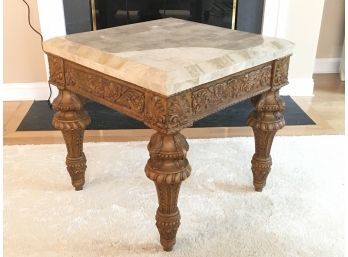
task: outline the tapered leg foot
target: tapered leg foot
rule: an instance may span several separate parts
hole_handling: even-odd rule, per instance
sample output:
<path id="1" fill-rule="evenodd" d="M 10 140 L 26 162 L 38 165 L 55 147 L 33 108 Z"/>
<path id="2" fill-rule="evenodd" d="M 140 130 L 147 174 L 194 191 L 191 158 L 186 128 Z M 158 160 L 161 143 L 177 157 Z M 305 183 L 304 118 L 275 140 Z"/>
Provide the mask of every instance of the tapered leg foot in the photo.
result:
<path id="1" fill-rule="evenodd" d="M 86 164 L 86 159 L 84 153 L 79 157 L 77 158 L 71 158 L 67 156 L 66 159 L 66 163 L 67 169 L 71 178 L 71 182 L 77 192 L 83 189 L 83 186 L 85 182 L 85 171 L 87 167 Z"/>
<path id="2" fill-rule="evenodd" d="M 272 161 L 270 153 L 273 140 L 277 131 L 285 126 L 284 118 L 282 113 L 284 109 L 285 105 L 283 101 L 280 97 L 278 91 L 269 91 L 252 99 L 255 109 L 249 116 L 248 121 L 248 125 L 252 127 L 253 129 L 255 141 L 255 153 L 253 156 L 251 163 L 252 163 L 253 183 L 255 191 L 261 192 L 265 186 L 268 175 L 271 169 Z"/>
<path id="3" fill-rule="evenodd" d="M 264 166 L 262 166 L 263 160 L 258 160 L 257 158 L 253 158 L 252 161 L 253 182 L 253 183 L 255 191 L 259 192 L 263 192 L 262 191 L 266 184 L 266 180 L 271 168 L 271 163 L 269 162 Z"/>
<path id="4" fill-rule="evenodd" d="M 157 210 L 156 215 L 156 225 L 159 231 L 160 235 L 160 242 L 163 247 L 164 251 L 171 251 L 173 247 L 176 242 L 176 234 L 178 229 L 180 225 L 180 213 L 176 205 L 175 200 L 176 202 L 178 197 L 180 186 L 180 182 L 179 184 L 167 185 L 166 184 L 162 185 L 156 185 L 157 193 L 158 193 L 158 197 L 162 199 L 162 209 L 160 206 Z M 163 205 L 173 205 L 172 210 L 168 210 L 163 209 Z"/>
<path id="5" fill-rule="evenodd" d="M 67 152 L 66 163 L 67 169 L 71 178 L 71 182 L 76 191 L 82 190 L 85 182 L 86 158 L 83 152 L 83 140 L 85 127 L 91 122 L 90 117 L 83 109 L 83 105 L 77 95 L 66 90 L 60 90 L 58 97 L 54 100 L 53 105 L 55 112 L 52 123 L 55 128 L 61 130 L 66 144 Z"/>
<path id="6" fill-rule="evenodd" d="M 182 181 L 189 177 L 191 170 L 191 168 L 186 158 L 186 154 L 189 148 L 184 136 L 179 133 L 168 135 L 167 134 L 155 133 L 151 138 L 148 148 L 150 153 L 150 157 L 145 168 L 146 175 L 155 182 L 158 198 L 159 206 L 156 215 L 156 225 L 160 234 L 160 242 L 165 251 L 171 251 L 176 241 L 176 237 L 177 231 L 180 225 L 180 213 L 177 204 L 180 187 Z"/>
<path id="7" fill-rule="evenodd" d="M 254 155 L 251 162 L 252 164 L 253 182 L 254 187 L 256 192 L 261 192 L 265 186 L 268 175 L 271 169 L 272 161 L 270 156 L 267 158 L 259 158 Z"/>

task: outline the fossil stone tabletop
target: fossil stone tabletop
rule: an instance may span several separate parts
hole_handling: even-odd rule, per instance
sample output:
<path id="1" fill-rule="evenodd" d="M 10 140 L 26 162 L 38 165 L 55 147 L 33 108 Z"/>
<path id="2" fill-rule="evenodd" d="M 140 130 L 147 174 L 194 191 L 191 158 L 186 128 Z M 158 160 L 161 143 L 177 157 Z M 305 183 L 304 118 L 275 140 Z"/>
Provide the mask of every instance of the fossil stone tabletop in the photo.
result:
<path id="1" fill-rule="evenodd" d="M 182 91 L 270 61 L 287 56 L 292 54 L 294 44 L 286 40 L 237 31 L 189 21 L 171 18 L 133 24 L 101 30 L 79 33 L 51 39 L 44 42 L 44 49 L 46 53 L 54 55 L 122 80 L 135 84 L 166 96 L 174 94 Z"/>

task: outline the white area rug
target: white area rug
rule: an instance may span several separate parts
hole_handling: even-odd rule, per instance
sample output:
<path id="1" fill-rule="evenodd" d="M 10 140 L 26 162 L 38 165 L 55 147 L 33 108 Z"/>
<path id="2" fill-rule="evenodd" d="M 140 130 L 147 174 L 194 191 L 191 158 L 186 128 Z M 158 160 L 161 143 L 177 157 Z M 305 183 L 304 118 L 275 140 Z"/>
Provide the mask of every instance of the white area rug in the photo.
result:
<path id="1" fill-rule="evenodd" d="M 252 138 L 213 139 L 207 140 L 189 140 L 190 148 L 188 156 L 193 171 L 191 177 L 182 184 L 179 200 L 181 212 L 181 224 L 177 236 L 177 242 L 172 253 L 163 252 L 159 242 L 159 237 L 154 218 L 157 205 L 155 186 L 145 175 L 144 168 L 148 155 L 145 142 L 113 143 L 86 143 L 85 150 L 88 162 L 86 184 L 83 191 L 75 192 L 70 184 L 70 179 L 65 169 L 65 145 L 4 146 L 4 254 L 11 257 L 90 256 L 187 256 L 214 257 L 231 256 L 242 257 L 246 256 L 269 257 L 297 256 L 330 257 L 343 256 L 344 240 L 343 194 L 344 173 L 343 136 L 314 136 L 310 137 L 276 137 L 272 150 L 273 167 L 266 187 L 262 193 L 253 192 L 250 164 L 254 146 Z"/>

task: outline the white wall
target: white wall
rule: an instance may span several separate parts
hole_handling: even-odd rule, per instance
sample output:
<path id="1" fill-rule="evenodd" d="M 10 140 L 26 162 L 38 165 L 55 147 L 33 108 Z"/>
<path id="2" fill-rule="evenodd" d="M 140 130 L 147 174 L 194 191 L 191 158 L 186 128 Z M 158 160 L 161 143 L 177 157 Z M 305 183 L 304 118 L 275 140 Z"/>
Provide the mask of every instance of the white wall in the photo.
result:
<path id="1" fill-rule="evenodd" d="M 43 36 L 44 40 L 46 40 L 53 37 L 66 35 L 65 23 L 63 5 L 63 0 L 37 0 L 38 9 L 40 22 L 41 26 L 41 32 Z"/>
<path id="2" fill-rule="evenodd" d="M 312 77 L 314 72 L 314 68 L 319 37 L 324 4 L 324 0 L 266 0 L 265 7 L 265 14 L 269 13 L 273 13 L 273 19 L 264 19 L 263 30 L 263 34 L 273 36 L 280 37 L 291 41 L 296 44 L 294 52 L 290 62 L 289 75 L 290 84 L 281 90 L 282 94 L 301 95 L 312 95 L 314 84 Z"/>
<path id="3" fill-rule="evenodd" d="M 37 0 L 39 15 L 41 26 L 41 32 L 44 39 L 45 40 L 58 36 L 62 36 L 66 35 L 65 20 L 64 16 L 63 1 L 61 0 Z M 51 86 L 52 90 L 51 103 L 58 94 L 58 90 L 55 86 Z M 45 54 L 45 62 L 47 75 L 49 78 L 49 72 L 47 56 Z"/>

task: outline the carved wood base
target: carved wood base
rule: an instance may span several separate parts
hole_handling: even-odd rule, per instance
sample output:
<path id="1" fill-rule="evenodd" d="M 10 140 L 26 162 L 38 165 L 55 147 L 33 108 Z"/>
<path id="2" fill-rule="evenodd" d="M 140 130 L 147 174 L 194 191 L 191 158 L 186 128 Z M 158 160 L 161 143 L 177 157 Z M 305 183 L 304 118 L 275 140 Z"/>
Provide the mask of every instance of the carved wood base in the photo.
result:
<path id="1" fill-rule="evenodd" d="M 285 121 L 282 112 L 285 106 L 284 101 L 280 98 L 278 90 L 272 91 L 272 90 L 251 99 L 255 109 L 250 115 L 248 119 L 248 125 L 252 127 L 253 129 L 255 140 L 255 153 L 252 159 L 253 184 L 256 191 L 261 192 L 266 184 L 266 180 L 271 169 L 272 161 L 270 153 L 273 140 L 277 131 L 285 126 Z"/>
<path id="2" fill-rule="evenodd" d="M 156 215 L 156 225 L 160 234 L 160 241 L 164 250 L 171 251 L 176 241 L 176 234 L 180 225 L 180 214 L 177 204 L 181 182 L 190 176 L 191 168 L 186 157 L 189 147 L 184 136 L 178 132 L 183 129 L 190 126 L 193 122 L 243 100 L 251 97 L 255 108 L 248 118 L 248 125 L 253 128 L 255 139 L 255 153 L 252 159 L 252 168 L 255 191 L 262 191 L 271 168 L 272 160 L 270 154 L 271 147 L 275 133 L 285 125 L 283 114 L 284 104 L 277 91 L 288 83 L 288 76 L 289 56 L 262 64 L 251 68 L 177 93 L 169 96 L 165 96 L 129 82 L 113 77 L 59 57 L 49 54 L 48 59 L 50 71 L 50 82 L 58 87 L 59 95 L 54 101 L 53 106 L 56 112 L 53 119 L 53 126 L 62 131 L 66 144 L 68 154 L 66 160 L 67 169 L 71 177 L 72 183 L 76 190 L 81 190 L 85 181 L 86 160 L 83 150 L 83 137 L 85 127 L 91 122 L 87 113 L 83 111 L 82 97 L 86 97 L 137 119 L 158 132 L 152 136 L 148 146 L 150 157 L 145 168 L 145 173 L 155 184 L 157 190 L 159 206 Z"/>
<path id="3" fill-rule="evenodd" d="M 145 171 L 147 177 L 154 181 L 156 186 L 158 197 L 159 206 L 156 215 L 156 225 L 160 234 L 160 241 L 165 251 L 171 251 L 176 241 L 176 234 L 180 224 L 180 213 L 177 204 L 180 186 L 182 181 L 189 177 L 191 170 L 191 168 L 186 157 L 189 147 L 184 136 L 178 133 L 168 135 L 166 134 L 156 133 L 151 138 L 148 148 L 150 154 L 150 158 L 146 164 Z"/>
<path id="4" fill-rule="evenodd" d="M 65 141 L 67 150 L 66 165 L 71 178 L 72 184 L 75 188 L 75 190 L 82 190 L 85 182 L 86 158 L 83 152 L 83 143 L 84 129 L 91 121 L 89 116 L 83 109 L 83 104 L 77 95 L 66 90 L 60 90 L 59 94 L 53 103 L 53 107 L 56 112 L 53 118 L 52 124 L 57 129 L 61 130 Z"/>

